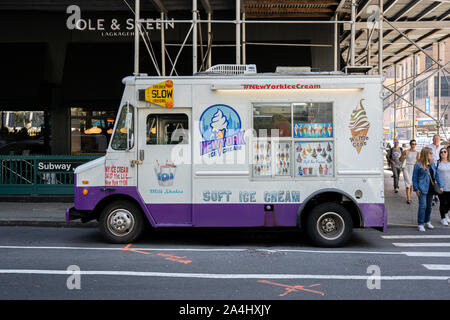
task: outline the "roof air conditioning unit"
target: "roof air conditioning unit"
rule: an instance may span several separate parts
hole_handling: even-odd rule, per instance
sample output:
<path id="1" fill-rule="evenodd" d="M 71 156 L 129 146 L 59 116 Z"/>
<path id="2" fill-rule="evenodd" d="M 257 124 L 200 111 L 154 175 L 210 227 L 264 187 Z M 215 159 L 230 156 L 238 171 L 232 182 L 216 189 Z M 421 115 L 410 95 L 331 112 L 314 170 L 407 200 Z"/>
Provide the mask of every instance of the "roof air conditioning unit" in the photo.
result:
<path id="1" fill-rule="evenodd" d="M 311 67 L 307 66 L 297 66 L 293 67 L 285 66 L 278 66 L 277 65 L 275 73 L 293 74 L 310 73 L 311 71 Z"/>
<path id="2" fill-rule="evenodd" d="M 239 65 L 235 64 L 221 64 L 213 66 L 207 70 L 206 69 L 206 73 L 214 73 L 226 75 L 241 75 L 256 74 L 257 72 L 256 65 L 254 64 Z"/>

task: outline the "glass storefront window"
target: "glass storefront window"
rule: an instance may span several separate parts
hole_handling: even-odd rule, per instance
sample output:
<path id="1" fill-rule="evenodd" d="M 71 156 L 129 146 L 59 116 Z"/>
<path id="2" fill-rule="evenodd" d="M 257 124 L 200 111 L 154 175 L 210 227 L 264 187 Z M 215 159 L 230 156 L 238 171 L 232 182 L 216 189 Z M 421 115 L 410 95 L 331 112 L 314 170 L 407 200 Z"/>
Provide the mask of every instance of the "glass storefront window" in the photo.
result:
<path id="1" fill-rule="evenodd" d="M 24 155 L 47 154 L 47 149 L 45 141 L 45 115 L 44 111 L 1 111 L 0 146 L 0 155 Z"/>
<path id="2" fill-rule="evenodd" d="M 71 150 L 72 154 L 100 154 L 105 153 L 111 137 L 113 129 L 116 113 L 115 109 L 103 111 L 99 111 L 92 108 L 71 108 Z"/>

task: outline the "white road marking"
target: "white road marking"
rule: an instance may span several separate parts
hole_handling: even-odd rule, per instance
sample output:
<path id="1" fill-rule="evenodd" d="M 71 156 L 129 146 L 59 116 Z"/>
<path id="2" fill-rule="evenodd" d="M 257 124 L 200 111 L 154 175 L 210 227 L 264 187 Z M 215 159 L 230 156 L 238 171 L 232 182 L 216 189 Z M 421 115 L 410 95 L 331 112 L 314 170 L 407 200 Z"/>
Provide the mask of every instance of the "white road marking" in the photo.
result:
<path id="1" fill-rule="evenodd" d="M 381 254 L 390 255 L 399 255 L 404 253 L 392 251 L 363 251 L 349 250 L 345 251 L 341 250 L 313 250 L 291 249 L 270 249 L 248 248 L 226 248 L 228 249 L 213 248 L 143 248 L 136 246 L 132 246 L 132 250 L 147 251 L 175 251 L 198 252 L 244 252 L 254 250 L 258 252 L 268 252 L 272 253 L 279 252 L 305 253 L 324 254 L 372 254 L 377 255 Z M 76 247 L 44 246 L 0 246 L 0 249 L 24 249 L 37 250 L 41 249 L 48 250 L 101 250 L 118 251 L 123 250 L 123 247 Z"/>
<path id="2" fill-rule="evenodd" d="M 98 271 L 77 271 L 76 274 L 83 275 L 117 276 L 153 277 L 184 278 L 217 279 L 311 279 L 334 280 L 384 280 L 405 281 L 428 280 L 432 280 L 447 281 L 450 277 L 450 276 L 385 276 L 351 275 L 324 275 L 302 274 L 225 274 L 203 273 L 181 273 L 159 272 L 118 271 L 106 271 L 100 270 Z M 48 275 L 73 275 L 75 272 L 68 270 L 48 270 L 26 269 L 0 269 L 0 274 L 25 274 Z"/>
<path id="3" fill-rule="evenodd" d="M 450 242 L 446 242 L 448 243 L 393 243 L 394 246 L 401 247 L 450 247 Z"/>
<path id="4" fill-rule="evenodd" d="M 401 252 L 404 254 L 410 257 L 450 257 L 450 252 Z"/>
<path id="5" fill-rule="evenodd" d="M 450 235 L 391 235 L 389 236 L 380 236 L 384 239 L 450 239 Z"/>
<path id="6" fill-rule="evenodd" d="M 446 271 L 450 270 L 450 265 L 446 265 L 430 264 L 423 264 L 424 267 L 430 270 L 444 270 Z"/>
<path id="7" fill-rule="evenodd" d="M 326 250 L 313 250 L 291 249 L 272 249 L 246 248 L 229 248 L 225 249 L 213 248 L 143 248 L 132 246 L 132 250 L 147 251 L 163 251 L 168 252 L 172 251 L 193 252 L 244 252 L 253 250 L 257 252 L 268 252 L 272 253 L 281 252 L 321 254 L 356 254 L 379 255 L 404 255 L 412 257 L 450 257 L 450 252 L 414 252 L 402 251 L 404 252 L 396 251 L 358 251 Z M 70 247 L 48 246 L 0 246 L 0 249 L 16 249 L 45 250 L 95 250 L 118 251 L 122 251 L 123 247 Z"/>

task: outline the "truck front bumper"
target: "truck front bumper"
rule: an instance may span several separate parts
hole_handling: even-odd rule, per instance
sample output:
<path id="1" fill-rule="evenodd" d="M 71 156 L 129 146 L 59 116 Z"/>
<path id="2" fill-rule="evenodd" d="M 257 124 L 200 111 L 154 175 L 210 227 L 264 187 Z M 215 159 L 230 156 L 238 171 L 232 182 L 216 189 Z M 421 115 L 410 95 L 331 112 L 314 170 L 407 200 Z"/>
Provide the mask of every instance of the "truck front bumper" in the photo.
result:
<path id="1" fill-rule="evenodd" d="M 91 211 L 79 210 L 78 210 L 74 207 L 69 207 L 71 208 L 66 208 L 66 213 L 65 217 L 66 221 L 69 221 L 81 219 L 82 222 L 86 222 L 93 219 L 92 216 Z"/>

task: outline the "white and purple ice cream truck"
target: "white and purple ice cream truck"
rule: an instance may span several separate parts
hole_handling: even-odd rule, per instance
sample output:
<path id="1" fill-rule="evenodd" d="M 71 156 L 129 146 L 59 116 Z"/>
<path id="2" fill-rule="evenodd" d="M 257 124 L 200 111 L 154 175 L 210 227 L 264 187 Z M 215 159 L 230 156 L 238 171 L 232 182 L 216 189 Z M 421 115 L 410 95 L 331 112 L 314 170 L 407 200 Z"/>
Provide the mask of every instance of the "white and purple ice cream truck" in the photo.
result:
<path id="1" fill-rule="evenodd" d="M 387 213 L 385 208 L 383 174 L 381 76 L 348 75 L 340 73 L 276 74 L 255 73 L 234 75 L 200 74 L 194 76 L 166 78 L 142 76 L 128 77 L 123 80 L 125 88 L 113 133 L 106 155 L 76 168 L 74 207 L 66 209 L 66 220 L 80 219 L 84 222 L 97 219 L 102 233 L 108 241 L 116 243 L 131 243 L 141 235 L 147 222 L 154 228 L 175 227 L 278 227 L 302 228 L 316 245 L 333 247 L 344 245 L 350 238 L 353 228 L 373 227 L 384 231 L 387 226 Z"/>

